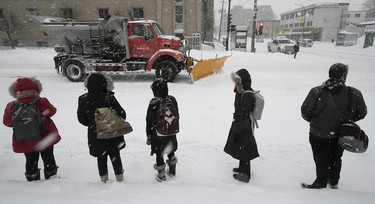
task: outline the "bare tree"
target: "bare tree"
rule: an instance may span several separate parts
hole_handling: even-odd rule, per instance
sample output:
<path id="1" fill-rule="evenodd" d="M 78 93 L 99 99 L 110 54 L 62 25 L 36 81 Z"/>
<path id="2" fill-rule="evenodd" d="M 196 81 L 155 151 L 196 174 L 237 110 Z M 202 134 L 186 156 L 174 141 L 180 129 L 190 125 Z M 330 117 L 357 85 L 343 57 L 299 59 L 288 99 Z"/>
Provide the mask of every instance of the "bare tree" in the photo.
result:
<path id="1" fill-rule="evenodd" d="M 369 18 L 375 18 L 375 0 L 366 0 L 362 5 L 362 6 L 366 11 L 366 17 Z"/>
<path id="2" fill-rule="evenodd" d="M 0 30 L 1 32 L 5 32 L 7 35 L 12 48 L 14 49 L 15 47 L 15 42 L 13 38 L 12 39 L 12 34 L 18 30 L 19 30 L 20 26 L 20 23 L 18 19 L 14 13 L 10 12 L 8 15 L 4 15 L 4 19 L 1 19 L 0 22 Z"/>

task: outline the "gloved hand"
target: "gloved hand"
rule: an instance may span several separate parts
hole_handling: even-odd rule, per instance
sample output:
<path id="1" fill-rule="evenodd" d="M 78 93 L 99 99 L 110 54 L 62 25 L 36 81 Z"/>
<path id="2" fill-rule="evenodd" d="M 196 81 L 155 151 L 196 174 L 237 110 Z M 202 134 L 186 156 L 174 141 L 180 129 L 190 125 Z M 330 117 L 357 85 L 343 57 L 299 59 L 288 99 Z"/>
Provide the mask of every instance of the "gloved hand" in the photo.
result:
<path id="1" fill-rule="evenodd" d="M 234 142 L 238 143 L 242 140 L 241 139 L 239 134 L 235 134 L 234 137 Z"/>
<path id="2" fill-rule="evenodd" d="M 147 135 L 147 139 L 146 143 L 147 145 L 151 145 L 151 135 Z"/>

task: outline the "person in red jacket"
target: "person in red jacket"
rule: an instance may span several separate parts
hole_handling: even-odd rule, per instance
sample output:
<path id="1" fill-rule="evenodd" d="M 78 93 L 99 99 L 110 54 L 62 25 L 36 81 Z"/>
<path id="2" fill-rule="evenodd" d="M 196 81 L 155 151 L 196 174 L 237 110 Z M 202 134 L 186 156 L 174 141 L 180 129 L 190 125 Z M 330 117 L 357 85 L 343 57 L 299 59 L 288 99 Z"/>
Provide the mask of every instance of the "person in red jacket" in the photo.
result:
<path id="1" fill-rule="evenodd" d="M 25 175 L 27 180 L 30 181 L 40 180 L 40 170 L 38 167 L 39 156 L 41 156 L 44 164 L 44 173 L 45 179 L 49 179 L 52 177 L 56 177 L 58 167 L 56 163 L 53 150 L 55 144 L 61 140 L 58 130 L 51 118 L 56 112 L 56 108 L 50 103 L 48 99 L 40 96 L 42 89 L 42 85 L 40 81 L 35 78 L 22 77 L 17 79 L 9 88 L 9 91 L 12 97 L 16 98 L 20 103 L 25 104 L 30 103 L 36 96 L 41 98 L 34 104 L 39 108 L 45 127 L 43 135 L 41 139 L 29 141 L 18 141 L 15 139 L 14 132 L 12 141 L 13 145 L 13 151 L 16 153 L 24 153 L 26 158 L 26 170 Z M 8 127 L 13 127 L 13 120 L 12 122 L 13 111 L 16 106 L 15 101 L 13 101 L 8 103 L 5 109 L 3 117 L 3 124 Z"/>

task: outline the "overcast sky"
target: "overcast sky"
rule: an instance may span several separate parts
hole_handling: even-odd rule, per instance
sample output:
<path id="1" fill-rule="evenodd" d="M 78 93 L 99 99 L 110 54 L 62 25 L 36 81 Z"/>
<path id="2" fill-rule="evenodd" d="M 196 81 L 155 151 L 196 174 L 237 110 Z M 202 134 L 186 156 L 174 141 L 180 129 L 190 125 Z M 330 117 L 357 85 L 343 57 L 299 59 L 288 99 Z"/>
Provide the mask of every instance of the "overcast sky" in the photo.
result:
<path id="1" fill-rule="evenodd" d="M 361 10 L 362 10 L 361 4 L 366 1 L 364 0 L 326 0 L 328 1 L 320 0 L 258 0 L 258 5 L 271 5 L 273 10 L 277 16 L 284 12 L 295 9 L 301 7 L 300 5 L 306 6 L 309 5 L 317 3 L 348 3 L 350 4 L 349 9 L 350 11 Z M 231 7 L 234 5 L 241 5 L 245 8 L 253 8 L 254 6 L 254 0 L 231 0 Z M 224 5 L 224 10 L 228 10 L 228 1 L 230 0 L 215 0 L 215 12 L 219 12 L 221 8 L 222 1 L 226 2 Z M 301 4 L 299 5 L 294 5 L 296 4 Z"/>

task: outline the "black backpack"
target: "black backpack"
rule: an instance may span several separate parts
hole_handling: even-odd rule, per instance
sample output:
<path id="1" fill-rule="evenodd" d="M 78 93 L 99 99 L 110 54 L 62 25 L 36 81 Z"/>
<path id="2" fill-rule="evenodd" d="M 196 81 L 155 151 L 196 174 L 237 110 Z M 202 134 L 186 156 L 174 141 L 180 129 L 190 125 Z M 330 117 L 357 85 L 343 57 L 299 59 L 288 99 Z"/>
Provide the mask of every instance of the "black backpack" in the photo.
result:
<path id="1" fill-rule="evenodd" d="M 18 141 L 29 141 L 41 139 L 43 135 L 45 128 L 39 108 L 35 104 L 41 97 L 35 97 L 30 103 L 24 104 L 19 101 L 18 100 L 14 101 L 15 107 L 13 110 L 12 120 L 15 139 Z"/>
<path id="2" fill-rule="evenodd" d="M 160 99 L 159 106 L 157 111 L 157 115 L 156 119 L 157 121 L 156 126 L 156 130 L 157 136 L 169 136 L 177 134 L 179 131 L 179 115 L 177 106 L 175 101 L 172 100 L 170 96 L 168 96 L 164 99 Z"/>

